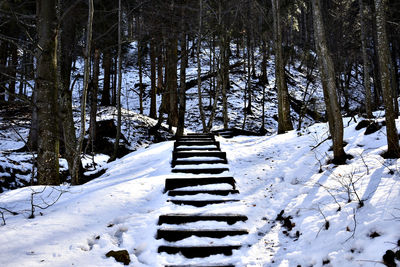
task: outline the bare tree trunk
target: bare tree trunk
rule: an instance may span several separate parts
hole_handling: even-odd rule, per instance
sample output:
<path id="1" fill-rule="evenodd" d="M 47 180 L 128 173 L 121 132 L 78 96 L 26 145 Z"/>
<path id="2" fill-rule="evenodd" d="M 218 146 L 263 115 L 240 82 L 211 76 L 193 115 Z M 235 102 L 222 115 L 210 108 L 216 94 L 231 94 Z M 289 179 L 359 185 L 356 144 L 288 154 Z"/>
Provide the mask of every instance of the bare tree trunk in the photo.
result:
<path id="1" fill-rule="evenodd" d="M 39 184 L 49 184 L 56 185 L 60 183 L 59 174 L 59 138 L 57 118 L 57 98 L 58 94 L 57 75 L 57 19 L 56 10 L 57 4 L 57 0 L 36 0 L 37 8 L 39 47 L 42 49 L 37 51 L 37 76 L 36 80 L 37 96 L 37 100 L 36 104 L 38 112 L 38 154 L 37 158 L 38 168 L 38 180 Z"/>
<path id="2" fill-rule="evenodd" d="M 72 170 L 74 178 L 79 178 L 80 169 L 82 148 L 85 135 L 86 112 L 87 94 L 89 84 L 90 74 L 91 54 L 92 32 L 93 21 L 94 5 L 93 0 L 89 0 L 89 8 L 87 28 L 86 44 L 84 66 L 84 81 L 82 94 L 81 101 L 81 113 L 80 132 L 77 144 L 76 149 L 74 160 L 74 169 Z M 74 186 L 80 183 L 79 179 L 76 179 L 71 181 Z"/>
<path id="3" fill-rule="evenodd" d="M 0 102 L 3 101 L 5 101 L 5 91 L 6 93 L 5 86 L 6 77 L 3 73 L 5 72 L 7 59 L 7 48 L 8 46 L 6 42 L 2 40 L 1 42 L 0 40 Z"/>
<path id="4" fill-rule="evenodd" d="M 151 84 L 151 88 L 150 95 L 151 99 L 150 104 L 150 111 L 149 116 L 154 119 L 158 118 L 157 117 L 157 106 L 156 108 L 157 102 L 156 104 L 157 96 L 156 73 L 156 47 L 155 40 L 152 39 L 150 42 L 150 68 L 151 76 L 150 74 Z"/>
<path id="5" fill-rule="evenodd" d="M 10 71 L 10 75 L 9 80 L 10 78 L 8 93 L 8 102 L 13 102 L 15 99 L 16 87 L 16 83 L 17 75 L 16 77 L 17 72 L 18 58 L 18 50 L 16 45 L 12 44 L 11 47 L 11 60 L 10 58 L 11 63 L 9 65 Z"/>
<path id="6" fill-rule="evenodd" d="M 187 62 L 186 39 L 186 34 L 185 29 L 186 28 L 182 27 L 181 40 L 181 57 L 180 76 L 179 99 L 178 123 L 177 131 L 175 136 L 182 136 L 184 133 L 185 120 L 186 104 L 186 72 Z M 184 25 L 184 22 L 182 22 L 182 25 Z"/>
<path id="7" fill-rule="evenodd" d="M 332 136 L 334 157 L 333 162 L 337 164 L 344 164 L 347 156 L 344 151 L 343 146 L 343 122 L 337 98 L 337 94 L 335 80 L 335 72 L 333 62 L 328 50 L 325 34 L 324 24 L 322 18 L 320 0 L 312 0 L 314 25 L 315 44 L 319 62 L 320 72 L 322 83 L 324 90 L 324 96 L 326 108 L 328 115 L 330 130 Z"/>
<path id="8" fill-rule="evenodd" d="M 109 106 L 110 104 L 110 83 L 111 67 L 112 63 L 111 58 L 111 52 L 108 50 L 103 52 L 103 63 L 104 73 L 103 88 L 101 102 L 102 107 L 103 106 Z"/>
<path id="9" fill-rule="evenodd" d="M 72 104 L 72 98 L 73 84 L 70 89 L 70 84 L 74 45 L 75 41 L 75 29 L 74 22 L 63 20 L 61 23 L 61 32 L 58 46 L 59 50 L 58 57 L 59 99 L 59 116 L 62 127 L 62 133 L 65 150 L 65 157 L 67 161 L 70 175 L 72 181 L 78 181 L 79 177 L 74 176 L 78 173 L 73 173 L 75 160 L 74 159 L 76 155 L 77 140 L 76 135 L 76 130 L 73 117 Z M 72 0 L 67 1 L 65 0 L 60 0 L 59 5 L 62 12 L 69 12 L 61 15 L 64 17 L 71 15 L 72 10 L 66 11 L 72 3 Z M 77 175 L 81 175 L 80 171 Z"/>
<path id="10" fill-rule="evenodd" d="M 289 95 L 285 77 L 285 70 L 283 58 L 282 53 L 282 34 L 280 18 L 280 9 L 278 0 L 271 0 L 274 20 L 274 37 L 275 59 L 275 71 L 276 85 L 278 93 L 278 135 L 286 132 L 294 129 L 292 123 L 290 116 L 290 110 Z"/>
<path id="11" fill-rule="evenodd" d="M 143 48 L 143 44 L 141 40 L 139 40 L 138 43 L 138 59 L 139 77 L 139 110 L 140 114 L 143 114 L 143 97 L 144 93 L 143 80 L 143 63 L 142 56 L 143 58 L 142 52 Z"/>
<path id="12" fill-rule="evenodd" d="M 118 66 L 117 70 L 118 76 L 118 82 L 116 94 L 116 99 L 117 113 L 118 111 L 117 118 L 117 131 L 114 146 L 114 150 L 113 155 L 110 159 L 110 161 L 116 160 L 118 151 L 120 138 L 121 136 L 121 98 L 122 76 L 122 54 L 121 56 L 122 50 L 122 9 L 121 0 L 119 0 L 118 19 Z"/>
<path id="13" fill-rule="evenodd" d="M 94 49 L 93 70 L 93 76 L 91 97 L 90 116 L 90 125 L 89 127 L 90 131 L 91 151 L 94 152 L 94 145 L 96 141 L 96 128 L 97 110 L 98 94 L 99 78 L 100 52 L 98 48 Z"/>
<path id="14" fill-rule="evenodd" d="M 207 129 L 204 110 L 203 107 L 202 99 L 201 78 L 201 63 L 200 52 L 201 48 L 202 30 L 202 19 L 203 5 L 203 1 L 199 0 L 199 26 L 198 30 L 197 49 L 196 57 L 197 59 L 197 77 L 198 97 L 200 117 L 202 124 L 203 128 L 203 132 L 208 132 Z"/>
<path id="15" fill-rule="evenodd" d="M 366 31 L 365 18 L 368 11 L 364 6 L 363 1 L 364 0 L 359 0 L 360 12 L 360 17 L 361 39 L 362 48 L 363 66 L 364 78 L 365 99 L 365 103 L 367 118 L 371 118 L 373 117 L 372 112 L 372 104 L 371 89 L 369 71 L 369 61 L 367 52 Z"/>
<path id="16" fill-rule="evenodd" d="M 170 107 L 168 115 L 168 123 L 170 127 L 178 125 L 178 109 L 177 86 L 177 41 L 176 37 L 171 37 L 173 38 L 169 38 L 167 45 L 167 78 L 166 76 L 167 91 L 169 95 Z"/>
<path id="17" fill-rule="evenodd" d="M 393 96 L 392 89 L 390 83 L 390 68 L 389 70 L 390 63 L 389 48 L 386 30 L 386 18 L 385 14 L 387 7 L 387 0 L 374 0 L 376 11 L 375 20 L 376 18 L 377 36 L 377 43 L 381 84 L 383 93 L 383 98 L 385 106 L 385 113 L 387 137 L 388 149 L 386 153 L 386 157 L 393 158 L 399 158 L 400 154 L 399 139 L 397 129 L 395 123 L 397 116 L 394 111 Z"/>

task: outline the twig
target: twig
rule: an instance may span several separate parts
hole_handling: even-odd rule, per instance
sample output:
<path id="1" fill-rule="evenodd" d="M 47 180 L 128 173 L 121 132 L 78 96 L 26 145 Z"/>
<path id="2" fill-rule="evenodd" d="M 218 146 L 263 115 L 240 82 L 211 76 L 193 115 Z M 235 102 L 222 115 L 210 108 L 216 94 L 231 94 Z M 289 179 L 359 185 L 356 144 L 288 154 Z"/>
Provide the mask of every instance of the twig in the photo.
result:
<path id="1" fill-rule="evenodd" d="M 354 238 L 354 237 L 356 230 L 357 225 L 356 216 L 356 211 L 353 207 L 353 212 L 354 228 L 352 232 L 352 235 L 347 239 L 346 239 L 344 243 L 345 243 L 352 238 Z"/>

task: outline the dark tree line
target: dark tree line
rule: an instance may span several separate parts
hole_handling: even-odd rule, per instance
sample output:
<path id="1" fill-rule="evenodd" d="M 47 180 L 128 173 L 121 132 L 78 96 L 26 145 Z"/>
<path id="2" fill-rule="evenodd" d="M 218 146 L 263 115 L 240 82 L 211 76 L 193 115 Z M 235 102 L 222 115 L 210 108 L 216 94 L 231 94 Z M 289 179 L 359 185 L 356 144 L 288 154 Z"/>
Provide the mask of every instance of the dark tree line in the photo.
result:
<path id="1" fill-rule="evenodd" d="M 81 156 L 84 133 L 88 130 L 92 149 L 96 136 L 96 117 L 98 105 L 116 107 L 119 112 L 114 160 L 117 154 L 121 120 L 121 69 L 128 63 L 130 43 L 136 43 L 135 66 L 139 73 L 138 89 L 140 113 L 146 113 L 159 122 L 151 131 L 156 132 L 164 120 L 172 127 L 177 127 L 177 136 L 182 135 L 185 123 L 186 91 L 195 85 L 198 89 L 199 120 L 205 132 L 210 132 L 220 106 L 225 129 L 229 127 L 228 105 L 231 84 L 230 71 L 233 66 L 240 66 L 246 79 L 243 114 L 252 114 L 254 93 L 252 79 L 265 86 L 268 82 L 267 61 L 272 54 L 275 60 L 275 76 L 278 99 L 278 134 L 293 129 L 290 107 L 291 98 L 288 91 L 288 73 L 296 61 L 298 70 L 306 74 L 311 84 L 313 70 L 318 68 L 323 88 L 327 119 L 333 143 L 334 162 L 344 163 L 347 156 L 343 148 L 343 114 L 351 115 L 358 112 L 372 119 L 374 110 L 384 106 L 386 114 L 388 157 L 400 157 L 399 142 L 395 121 L 399 112 L 398 104 L 400 48 L 400 3 L 395 0 L 245 0 L 241 1 L 219 0 L 124 0 L 118 1 L 96 0 L 5 0 L 0 2 L 0 103 L 27 102 L 32 109 L 32 123 L 28 145 L 30 150 L 38 152 L 38 183 L 43 184 L 58 184 L 58 160 L 61 145 L 63 155 L 67 160 L 73 185 L 82 182 Z M 77 134 L 73 118 L 72 95 L 77 89 L 78 82 L 83 84 L 81 105 L 82 123 Z M 365 97 L 357 111 L 351 110 L 350 103 L 357 100 L 354 96 L 355 89 L 353 81 L 363 87 Z M 189 63 L 199 69 L 195 82 L 187 81 L 186 69 Z M 85 62 L 84 72 L 76 74 L 76 61 Z M 210 70 L 205 77 L 201 59 L 206 57 Z M 304 116 L 308 104 L 304 99 L 300 106 L 299 117 Z M 147 88 L 142 79 L 149 69 L 151 85 Z M 85 130 L 84 121 L 86 109 L 90 118 L 90 128 Z M 150 107 L 143 105 L 146 94 L 150 97 Z M 157 98 L 161 98 L 161 105 L 157 108 Z M 257 64 L 256 58 L 261 58 L 261 64 Z M 262 99 L 266 99 L 264 88 Z M 205 79 L 209 82 L 204 86 Z"/>

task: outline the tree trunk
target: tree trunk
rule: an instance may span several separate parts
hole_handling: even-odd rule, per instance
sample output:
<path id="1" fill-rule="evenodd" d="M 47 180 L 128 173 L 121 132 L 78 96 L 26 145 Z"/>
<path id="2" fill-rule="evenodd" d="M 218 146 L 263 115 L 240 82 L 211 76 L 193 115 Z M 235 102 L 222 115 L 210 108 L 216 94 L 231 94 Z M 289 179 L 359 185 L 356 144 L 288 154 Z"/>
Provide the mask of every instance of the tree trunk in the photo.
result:
<path id="1" fill-rule="evenodd" d="M 80 132 L 76 147 L 74 158 L 73 171 L 73 177 L 78 178 L 78 179 L 72 180 L 72 184 L 75 185 L 80 184 L 81 181 L 79 180 L 80 175 L 81 157 L 83 143 L 85 135 L 86 113 L 87 94 L 89 85 L 90 74 L 91 56 L 92 33 L 94 6 L 93 0 L 89 0 L 88 20 L 87 25 L 85 54 L 84 65 L 84 78 L 82 95 L 81 100 L 81 113 Z"/>
<path id="2" fill-rule="evenodd" d="M 18 50 L 16 45 L 11 45 L 11 61 L 9 65 L 10 73 L 10 78 L 9 76 L 10 83 L 9 81 L 8 98 L 8 102 L 12 102 L 15 100 L 16 88 L 17 71 L 18 59 Z"/>
<path id="3" fill-rule="evenodd" d="M 276 85 L 278 93 L 278 134 L 281 134 L 294 129 L 292 123 L 290 116 L 290 110 L 289 95 L 285 77 L 285 70 L 283 58 L 282 53 L 282 34 L 280 18 L 280 9 L 278 0 L 271 0 L 274 20 L 274 37 L 275 59 L 275 71 Z"/>
<path id="4" fill-rule="evenodd" d="M 186 35 L 184 27 L 182 27 L 181 45 L 181 57 L 180 76 L 179 99 L 178 123 L 178 125 L 176 135 L 177 137 L 183 136 L 184 132 L 185 121 L 186 103 L 186 74 L 187 60 L 186 39 Z M 182 24 L 184 25 L 183 21 Z"/>
<path id="5" fill-rule="evenodd" d="M 57 0 L 36 0 L 37 8 L 39 46 L 43 49 L 37 51 L 37 76 L 36 80 L 37 94 L 37 100 L 36 104 L 38 111 L 38 154 L 37 158 L 38 170 L 38 180 L 39 184 L 56 185 L 60 184 L 59 173 L 59 139 L 57 117 L 57 96 L 58 92 L 57 79 L 57 18 L 56 13 Z"/>
<path id="6" fill-rule="evenodd" d="M 156 45 L 154 40 L 152 39 L 150 42 L 150 69 L 151 77 L 150 75 L 151 82 L 151 86 L 150 95 L 151 99 L 150 104 L 150 111 L 149 116 L 154 119 L 158 118 L 157 117 L 157 106 L 156 108 L 157 102 L 156 103 L 157 98 L 156 71 Z"/>
<path id="7" fill-rule="evenodd" d="M 118 78 L 118 83 L 116 92 L 116 96 L 117 118 L 117 131 L 114 146 L 114 150 L 113 155 L 110 159 L 110 161 L 116 160 L 118 151 L 120 138 L 121 136 L 121 116 L 122 118 L 121 109 L 121 99 L 122 77 L 122 9 L 121 0 L 119 0 L 118 19 L 118 64 L 117 68 Z"/>
<path id="8" fill-rule="evenodd" d="M 141 40 L 139 41 L 138 42 L 138 59 L 139 77 L 139 113 L 142 114 L 143 114 L 143 97 L 144 93 L 143 80 L 143 63 L 142 59 L 143 55 L 142 51 L 143 49 L 143 44 Z"/>
<path id="9" fill-rule="evenodd" d="M 339 105 L 338 104 L 335 80 L 335 72 L 333 62 L 328 50 L 325 34 L 324 26 L 322 17 L 320 0 L 312 0 L 314 25 L 315 44 L 319 62 L 320 72 L 324 93 L 325 104 L 328 115 L 329 125 L 333 143 L 333 151 L 334 157 L 333 162 L 336 164 L 344 164 L 347 156 L 344 151 L 343 146 L 343 123 Z"/>
<path id="10" fill-rule="evenodd" d="M 178 62 L 177 53 L 177 39 L 174 37 L 168 39 L 167 46 L 167 68 L 166 72 L 167 78 L 166 76 L 167 91 L 169 95 L 170 107 L 168 115 L 168 123 L 170 127 L 176 127 L 178 124 L 178 108 L 177 85 L 177 60 Z"/>
<path id="11" fill-rule="evenodd" d="M 206 125 L 205 115 L 203 107 L 202 98 L 202 92 L 201 83 L 202 85 L 201 76 L 201 62 L 200 53 L 201 49 L 202 29 L 202 24 L 203 0 L 199 0 L 199 26 L 198 30 L 197 47 L 196 57 L 197 61 L 197 77 L 198 97 L 198 102 L 200 117 L 203 129 L 203 132 L 208 133 Z"/>
<path id="12" fill-rule="evenodd" d="M 377 44 L 379 63 L 381 85 L 383 94 L 383 98 L 385 106 L 385 113 L 388 149 L 385 156 L 391 158 L 399 158 L 400 154 L 399 139 L 397 129 L 395 123 L 397 116 L 394 111 L 392 88 L 390 84 L 390 68 L 389 70 L 390 63 L 389 48 L 386 30 L 386 21 L 385 14 L 387 7 L 387 0 L 374 0 L 376 11 L 375 20 L 376 18 L 377 36 Z"/>
<path id="13" fill-rule="evenodd" d="M 61 34 L 59 40 L 58 74 L 59 78 L 59 117 L 61 121 L 63 139 L 65 150 L 65 157 L 67 161 L 70 175 L 72 181 L 80 180 L 73 171 L 75 169 L 74 165 L 74 161 L 76 150 L 77 141 L 76 138 L 76 130 L 73 117 L 72 104 L 72 96 L 73 86 L 70 88 L 71 71 L 72 67 L 74 45 L 75 41 L 75 26 L 69 19 L 68 21 L 64 20 L 61 24 Z M 72 1 L 60 1 L 61 5 L 60 6 L 62 12 L 66 12 Z M 68 14 L 63 14 L 65 18 Z M 80 171 L 77 175 L 81 175 Z"/>
<path id="14" fill-rule="evenodd" d="M 111 67 L 112 63 L 111 58 L 111 53 L 109 50 L 105 50 L 103 54 L 103 63 L 104 73 L 103 88 L 101 101 L 101 105 L 104 106 L 110 106 L 110 83 Z"/>
<path id="15" fill-rule="evenodd" d="M 369 71 L 369 61 L 367 51 L 367 43 L 366 38 L 367 34 L 366 31 L 365 18 L 367 14 L 368 10 L 364 7 L 363 0 L 359 0 L 360 12 L 360 17 L 361 39 L 362 48 L 363 66 L 363 71 L 364 75 L 363 75 L 365 94 L 365 105 L 367 118 L 371 118 L 373 117 L 372 112 L 372 104 L 371 89 Z"/>
<path id="16" fill-rule="evenodd" d="M 7 48 L 8 46 L 6 42 L 4 41 L 0 41 L 0 102 L 5 101 L 5 91 L 6 93 L 5 86 L 6 76 L 2 73 L 5 73 L 6 69 L 7 55 Z"/>
<path id="17" fill-rule="evenodd" d="M 97 111 L 98 93 L 100 66 L 100 52 L 98 48 L 94 49 L 93 68 L 93 77 L 91 89 L 92 89 L 91 93 L 90 110 L 90 124 L 89 128 L 90 132 L 91 150 L 93 154 L 95 148 L 94 145 L 96 141 L 96 127 Z"/>

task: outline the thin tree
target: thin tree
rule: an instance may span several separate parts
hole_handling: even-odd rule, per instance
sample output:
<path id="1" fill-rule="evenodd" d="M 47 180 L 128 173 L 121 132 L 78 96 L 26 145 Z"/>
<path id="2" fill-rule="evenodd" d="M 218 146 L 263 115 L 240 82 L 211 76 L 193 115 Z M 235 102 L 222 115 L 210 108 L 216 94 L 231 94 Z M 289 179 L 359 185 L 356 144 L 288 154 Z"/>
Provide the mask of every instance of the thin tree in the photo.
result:
<path id="1" fill-rule="evenodd" d="M 376 16 L 375 15 L 377 34 L 377 49 L 379 62 L 380 78 L 385 108 L 386 132 L 388 146 L 388 150 L 384 155 L 389 158 L 399 158 L 400 154 L 399 139 L 395 122 L 397 115 L 395 115 L 394 103 L 395 99 L 393 97 L 392 88 L 390 82 L 390 72 L 389 67 L 390 63 L 389 48 L 386 30 L 386 20 L 387 0 L 375 0 Z"/>
<path id="2" fill-rule="evenodd" d="M 122 118 L 121 109 L 121 98 L 122 76 L 122 11 L 121 0 L 119 0 L 118 19 L 118 71 L 117 69 L 118 75 L 118 83 L 116 99 L 117 109 L 117 131 L 114 145 L 114 149 L 113 154 L 109 161 L 114 161 L 117 157 L 118 150 L 119 146 L 119 142 L 121 135 L 121 116 Z"/>
<path id="3" fill-rule="evenodd" d="M 57 99 L 58 95 L 57 72 L 57 0 L 36 0 L 37 8 L 38 32 L 37 67 L 36 87 L 37 99 L 36 103 L 38 118 L 38 155 L 37 159 L 38 169 L 38 180 L 39 184 L 59 185 L 60 181 L 59 176 L 59 137 L 57 115 Z"/>
<path id="4" fill-rule="evenodd" d="M 367 9 L 364 5 L 363 0 L 359 0 L 360 13 L 360 17 L 361 39 L 362 50 L 363 66 L 363 77 L 364 81 L 365 99 L 365 105 L 367 118 L 373 118 L 372 111 L 371 88 L 369 72 L 369 61 L 367 51 L 367 44 L 366 35 L 367 35 L 366 31 L 365 18 L 367 13 Z"/>
<path id="5" fill-rule="evenodd" d="M 72 184 L 76 185 L 80 183 L 79 179 L 80 177 L 79 173 L 80 169 L 81 157 L 82 150 L 85 134 L 86 112 L 87 94 L 89 85 L 90 73 L 91 56 L 92 36 L 93 17 L 94 11 L 94 4 L 93 0 L 89 0 L 88 19 L 87 25 L 86 40 L 86 47 L 84 57 L 85 55 L 84 62 L 84 79 L 83 90 L 81 98 L 81 113 L 80 132 L 74 157 L 73 176 L 71 177 L 75 177 L 75 180 L 71 180 Z"/>
<path id="6" fill-rule="evenodd" d="M 293 130 L 292 122 L 290 116 L 290 110 L 289 95 L 285 77 L 285 70 L 282 52 L 282 34 L 280 16 L 280 11 L 279 0 L 271 0 L 272 4 L 272 10 L 274 21 L 274 39 L 275 61 L 275 71 L 276 85 L 278 93 L 278 135 L 287 132 L 285 131 Z"/>
<path id="7" fill-rule="evenodd" d="M 312 0 L 314 27 L 314 32 L 315 44 L 318 57 L 320 73 L 323 88 L 325 104 L 328 117 L 329 127 L 333 143 L 333 151 L 334 157 L 333 162 L 337 164 L 344 164 L 346 160 L 347 156 L 344 151 L 343 146 L 343 122 L 339 104 L 338 103 L 335 79 L 335 74 L 334 65 L 328 49 L 325 35 L 325 31 L 321 11 L 321 4 L 320 0 Z"/>
<path id="8" fill-rule="evenodd" d="M 200 53 L 201 49 L 202 29 L 202 25 L 203 5 L 203 1 L 199 0 L 199 10 L 198 27 L 197 48 L 196 56 L 197 60 L 197 79 L 198 99 L 198 103 L 200 115 L 200 117 L 202 124 L 203 128 L 203 132 L 208 132 L 208 130 L 206 124 L 205 115 L 203 107 L 202 98 L 202 92 L 201 83 L 202 85 L 201 76 L 201 64 Z"/>

